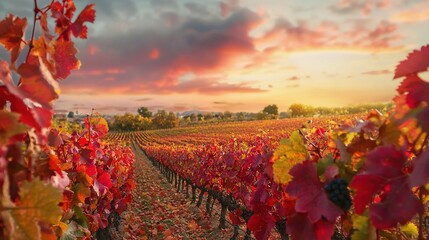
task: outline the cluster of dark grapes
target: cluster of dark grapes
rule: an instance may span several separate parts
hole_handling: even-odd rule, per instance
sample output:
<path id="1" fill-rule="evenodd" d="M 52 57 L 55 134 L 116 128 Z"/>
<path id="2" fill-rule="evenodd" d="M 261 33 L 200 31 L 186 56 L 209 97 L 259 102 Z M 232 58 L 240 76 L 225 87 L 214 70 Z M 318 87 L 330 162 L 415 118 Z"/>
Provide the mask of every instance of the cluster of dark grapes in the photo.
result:
<path id="1" fill-rule="evenodd" d="M 345 210 L 349 210 L 352 204 L 351 199 L 350 193 L 348 187 L 348 183 L 345 179 L 339 178 L 333 180 L 326 184 L 324 188 L 325 190 L 328 194 L 329 199 L 338 206 Z"/>

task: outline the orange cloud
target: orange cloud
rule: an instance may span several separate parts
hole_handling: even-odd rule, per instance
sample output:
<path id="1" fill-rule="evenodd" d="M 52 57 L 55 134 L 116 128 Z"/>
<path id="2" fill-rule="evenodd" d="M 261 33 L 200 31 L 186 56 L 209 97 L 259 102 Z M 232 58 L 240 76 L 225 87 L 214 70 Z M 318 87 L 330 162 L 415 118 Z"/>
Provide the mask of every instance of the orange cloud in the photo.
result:
<path id="1" fill-rule="evenodd" d="M 399 12 L 394 15 L 393 18 L 394 21 L 411 23 L 418 22 L 429 21 L 429 5 L 427 5 L 427 1 L 425 6 L 422 6 L 416 7 L 412 9 Z"/>
<path id="2" fill-rule="evenodd" d="M 393 72 L 387 69 L 382 69 L 384 70 L 376 70 L 365 72 L 361 73 L 363 74 L 368 75 L 379 75 L 390 74 Z"/>

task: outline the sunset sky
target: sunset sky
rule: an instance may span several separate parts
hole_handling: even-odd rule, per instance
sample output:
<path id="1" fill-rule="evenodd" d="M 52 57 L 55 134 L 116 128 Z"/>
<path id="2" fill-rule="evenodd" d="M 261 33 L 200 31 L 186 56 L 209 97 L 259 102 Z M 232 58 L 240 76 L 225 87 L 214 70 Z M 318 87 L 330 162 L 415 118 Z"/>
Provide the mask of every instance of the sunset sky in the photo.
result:
<path id="1" fill-rule="evenodd" d="M 96 22 L 89 26 L 88 40 L 77 40 L 82 67 L 61 83 L 62 94 L 54 108 L 70 111 L 88 112 L 91 107 L 102 113 L 136 113 L 137 107 L 146 106 L 152 110 L 163 109 L 176 112 L 192 110 L 211 111 L 259 111 L 268 104 L 277 104 L 280 111 L 286 111 L 291 103 L 301 103 L 316 106 L 341 106 L 360 103 L 385 102 L 391 99 L 399 82 L 392 80 L 394 67 L 412 50 L 429 43 L 429 0 L 235 0 L 217 1 L 213 0 L 75 0 L 79 10 L 87 4 L 94 2 L 97 13 Z M 2 19 L 9 12 L 22 16 L 31 16 L 32 0 L 0 0 L 0 15 Z M 38 0 L 41 5 L 50 0 Z M 1 58 L 8 59 L 1 50 Z"/>

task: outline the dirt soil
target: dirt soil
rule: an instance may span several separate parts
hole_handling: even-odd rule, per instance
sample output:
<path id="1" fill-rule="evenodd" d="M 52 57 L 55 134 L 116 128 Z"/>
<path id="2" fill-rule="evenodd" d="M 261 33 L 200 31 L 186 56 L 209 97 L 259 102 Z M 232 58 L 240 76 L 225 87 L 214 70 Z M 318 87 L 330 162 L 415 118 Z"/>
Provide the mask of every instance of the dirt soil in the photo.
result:
<path id="1" fill-rule="evenodd" d="M 136 154 L 134 179 L 136 184 L 136 188 L 133 193 L 133 201 L 126 211 L 121 216 L 121 220 L 118 230 L 112 229 L 111 234 L 113 239 L 136 239 L 140 240 L 149 239 L 162 239 L 166 240 L 179 239 L 199 240 L 200 239 L 229 239 L 233 235 L 233 231 L 232 227 L 228 225 L 226 229 L 220 230 L 217 227 L 219 223 L 217 215 L 211 217 L 206 214 L 204 210 L 205 200 L 200 208 L 191 203 L 191 199 L 186 199 L 186 194 L 177 192 L 173 185 L 169 183 L 163 175 L 153 166 L 149 160 L 140 149 L 134 147 L 133 150 Z"/>

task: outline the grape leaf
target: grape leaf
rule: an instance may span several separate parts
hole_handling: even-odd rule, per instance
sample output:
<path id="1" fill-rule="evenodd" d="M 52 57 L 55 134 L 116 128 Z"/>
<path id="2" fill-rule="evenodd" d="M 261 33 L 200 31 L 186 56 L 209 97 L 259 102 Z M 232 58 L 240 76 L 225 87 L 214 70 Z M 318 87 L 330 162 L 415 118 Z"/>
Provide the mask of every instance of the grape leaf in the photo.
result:
<path id="1" fill-rule="evenodd" d="M 17 71 L 21 77 L 21 84 L 19 88 L 27 97 L 40 104 L 49 108 L 52 101 L 58 98 L 58 95 L 60 91 L 58 83 L 53 78 L 51 74 L 41 59 L 39 58 L 38 64 L 24 63 L 20 65 Z M 35 88 L 38 91 L 34 91 Z"/>
<path id="2" fill-rule="evenodd" d="M 76 37 L 86 39 L 87 37 L 87 26 L 83 25 L 87 22 L 94 22 L 95 16 L 94 4 L 90 4 L 85 7 L 73 23 L 71 20 L 75 12 L 76 8 L 73 1 L 67 0 L 62 4 L 58 1 L 56 1 L 52 4 L 51 9 L 52 17 L 56 19 L 56 32 L 60 34 L 58 39 L 63 39 L 69 41 L 72 34 Z"/>
<path id="3" fill-rule="evenodd" d="M 27 18 L 20 18 L 9 14 L 4 20 L 0 21 L 0 44 L 4 46 L 8 51 L 11 51 L 11 63 L 13 67 L 21 51 L 25 45 L 24 41 L 25 30 L 27 26 Z"/>
<path id="4" fill-rule="evenodd" d="M 406 96 L 406 102 L 408 106 L 412 107 L 412 108 L 417 106 L 423 101 L 424 101 L 429 104 L 429 94 L 427 94 L 429 91 L 429 83 L 424 81 L 416 74 L 410 74 L 412 75 L 407 75 L 405 79 L 402 81 L 397 90 L 399 94 L 405 94 Z"/>
<path id="5" fill-rule="evenodd" d="M 329 199 L 317 174 L 316 164 L 311 161 L 306 161 L 297 165 L 290 170 L 290 174 L 294 177 L 293 178 L 286 188 L 286 192 L 293 197 L 297 197 L 295 208 L 296 211 L 302 213 L 308 213 L 308 217 L 311 223 L 317 223 L 320 219 L 325 218 L 330 222 L 336 222 L 337 217 L 341 215 L 343 211 L 331 201 Z"/>
<path id="6" fill-rule="evenodd" d="M 409 222 L 411 223 L 407 223 L 407 224 L 400 227 L 401 232 L 402 232 L 408 237 L 411 239 L 417 239 L 418 237 L 418 230 L 417 226 L 413 223 Z"/>
<path id="7" fill-rule="evenodd" d="M 73 186 L 72 191 L 74 192 L 73 197 L 73 203 L 85 203 L 85 199 L 91 195 L 91 191 L 89 187 L 84 184 L 80 183 L 77 183 Z"/>
<path id="8" fill-rule="evenodd" d="M 420 126 L 422 127 L 422 130 L 429 134 L 429 120 L 428 122 L 429 116 L 429 106 L 426 106 L 416 117 Z"/>
<path id="9" fill-rule="evenodd" d="M 60 207 L 58 205 L 62 200 L 62 195 L 60 191 L 51 185 L 45 183 L 38 179 L 35 179 L 30 182 L 24 182 L 20 189 L 20 199 L 15 209 L 11 210 L 11 215 L 14 220 L 17 227 L 16 232 L 18 238 L 27 239 L 41 239 L 41 232 L 38 223 L 42 223 L 55 224 L 60 220 L 62 212 Z"/>
<path id="10" fill-rule="evenodd" d="M 28 126 L 19 122 L 19 114 L 11 112 L 7 112 L 1 109 L 0 114 L 0 120 L 1 118 L 0 127 L 0 146 L 9 144 L 13 143 L 14 139 L 12 137 L 17 135 L 20 134 L 24 133 L 29 130 Z"/>
<path id="11" fill-rule="evenodd" d="M 426 148 L 415 161 L 413 171 L 410 176 L 410 184 L 412 187 L 417 186 L 422 186 L 426 185 L 429 181 L 429 173 L 428 175 L 429 169 L 429 151 L 427 147 Z"/>
<path id="12" fill-rule="evenodd" d="M 95 15 L 94 4 L 89 4 L 84 8 L 78 16 L 74 23 L 72 24 L 70 28 L 74 36 L 79 38 L 86 39 L 87 37 L 87 26 L 84 25 L 85 22 L 89 22 L 93 23 L 95 20 Z"/>
<path id="13" fill-rule="evenodd" d="M 280 145 L 274 152 L 274 159 L 273 167 L 274 181 L 281 184 L 287 184 L 292 178 L 289 172 L 291 168 L 297 164 L 302 162 L 306 160 L 308 156 L 308 152 L 306 148 L 303 140 L 298 131 L 293 131 L 288 139 L 282 140 Z"/>
<path id="14" fill-rule="evenodd" d="M 247 227 L 253 232 L 257 240 L 268 239 L 269 236 L 272 229 L 275 225 L 275 220 L 273 216 L 267 212 L 263 212 L 265 213 L 257 213 L 252 214 L 252 215 L 247 223 Z"/>
<path id="15" fill-rule="evenodd" d="M 1 59 L 0 60 L 0 79 L 5 85 L 8 84 L 13 84 L 13 83 L 9 66 L 7 62 Z"/>
<path id="16" fill-rule="evenodd" d="M 55 42 L 53 49 L 54 48 L 53 58 L 55 63 L 55 70 L 54 79 L 64 79 L 70 75 L 72 70 L 80 69 L 81 62 L 76 58 L 77 50 L 74 46 L 74 43 L 70 41 L 65 41 L 62 39 L 60 39 Z"/>
<path id="17" fill-rule="evenodd" d="M 106 172 L 102 174 L 94 181 L 94 185 L 93 187 L 98 196 L 102 196 L 106 193 L 108 189 L 112 187 L 112 185 L 111 178 L 109 173 Z"/>
<path id="18" fill-rule="evenodd" d="M 429 45 L 425 45 L 427 46 L 423 46 L 420 50 L 415 50 L 408 55 L 406 59 L 400 62 L 396 67 L 395 72 L 394 79 L 425 71 L 428 69 L 429 65 Z"/>
<path id="19" fill-rule="evenodd" d="M 423 207 L 421 203 L 413 193 L 409 185 L 409 176 L 401 170 L 407 161 L 407 158 L 404 152 L 397 149 L 392 145 L 378 147 L 369 153 L 363 167 L 363 171 L 354 176 L 350 185 L 356 192 L 353 201 L 356 213 L 361 214 L 363 213 L 367 205 L 369 205 L 371 224 L 380 229 L 384 229 L 396 226 L 398 223 L 405 224 L 416 214 L 423 211 Z M 381 201 L 378 203 L 372 203 L 372 199 L 381 192 Z"/>
<path id="20" fill-rule="evenodd" d="M 368 216 L 364 215 L 356 215 L 356 214 L 352 216 L 353 224 L 353 228 L 354 230 L 352 236 L 352 240 L 374 240 L 376 239 L 376 235 L 375 228 L 370 224 Z"/>
<path id="21" fill-rule="evenodd" d="M 315 223 L 311 223 L 307 217 L 307 214 L 297 213 L 288 218 L 286 222 L 286 229 L 287 233 L 291 235 L 292 239 L 309 239 L 326 240 L 330 240 L 334 232 L 334 227 L 335 227 L 334 223 L 331 223 L 322 219 Z"/>

